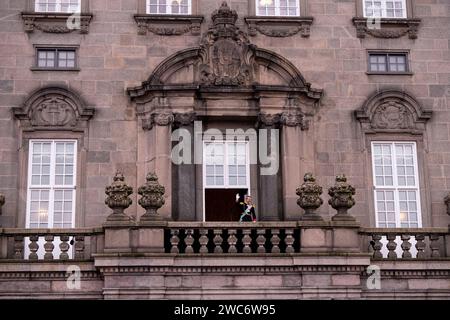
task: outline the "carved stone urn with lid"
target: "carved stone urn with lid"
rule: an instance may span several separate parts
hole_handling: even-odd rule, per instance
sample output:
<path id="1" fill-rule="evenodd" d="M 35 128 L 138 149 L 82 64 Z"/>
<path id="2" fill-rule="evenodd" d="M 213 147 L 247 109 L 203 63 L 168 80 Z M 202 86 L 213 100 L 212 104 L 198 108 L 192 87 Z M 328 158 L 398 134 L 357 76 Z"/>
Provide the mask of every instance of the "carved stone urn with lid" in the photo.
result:
<path id="1" fill-rule="evenodd" d="M 147 173 L 146 183 L 138 189 L 138 194 L 142 196 L 138 201 L 139 205 L 143 207 L 146 211 L 145 214 L 140 217 L 140 221 L 154 221 L 163 220 L 162 216 L 158 214 L 157 210 L 163 206 L 165 202 L 164 196 L 165 190 L 164 186 L 159 184 L 157 175 L 153 172 Z"/>
<path id="2" fill-rule="evenodd" d="M 335 185 L 329 188 L 329 192 L 328 192 L 331 197 L 329 200 L 329 204 L 336 210 L 337 210 L 337 214 L 332 217 L 332 221 L 355 221 L 355 218 L 348 214 L 348 209 L 354 206 L 355 202 L 353 195 L 355 195 L 355 188 L 347 183 L 347 179 L 344 174 L 336 176 Z"/>
<path id="3" fill-rule="evenodd" d="M 296 194 L 300 197 L 297 201 L 298 205 L 305 210 L 305 214 L 301 218 L 301 220 L 310 220 L 321 221 L 324 219 L 316 213 L 316 209 L 320 207 L 324 203 L 320 196 L 322 193 L 322 187 L 317 184 L 315 179 L 311 173 L 306 173 L 304 176 L 304 182 L 298 189 L 297 187 Z"/>

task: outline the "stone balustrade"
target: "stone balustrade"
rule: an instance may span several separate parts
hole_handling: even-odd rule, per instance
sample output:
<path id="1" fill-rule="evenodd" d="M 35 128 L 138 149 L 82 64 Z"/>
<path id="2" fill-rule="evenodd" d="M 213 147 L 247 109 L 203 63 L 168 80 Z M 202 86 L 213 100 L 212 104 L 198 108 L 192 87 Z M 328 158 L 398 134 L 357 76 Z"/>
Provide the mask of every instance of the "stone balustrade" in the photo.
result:
<path id="1" fill-rule="evenodd" d="M 448 228 L 360 228 L 360 234 L 362 237 L 363 248 L 367 244 L 368 252 L 372 253 L 372 259 L 387 259 L 391 260 L 402 259 L 433 259 L 450 257 L 450 234 Z"/>
<path id="2" fill-rule="evenodd" d="M 28 260 L 32 261 L 37 260 L 91 260 L 94 253 L 101 252 L 103 249 L 104 234 L 102 228 L 90 229 L 86 228 L 80 229 L 5 229 L 0 229 L 0 259 Z"/>

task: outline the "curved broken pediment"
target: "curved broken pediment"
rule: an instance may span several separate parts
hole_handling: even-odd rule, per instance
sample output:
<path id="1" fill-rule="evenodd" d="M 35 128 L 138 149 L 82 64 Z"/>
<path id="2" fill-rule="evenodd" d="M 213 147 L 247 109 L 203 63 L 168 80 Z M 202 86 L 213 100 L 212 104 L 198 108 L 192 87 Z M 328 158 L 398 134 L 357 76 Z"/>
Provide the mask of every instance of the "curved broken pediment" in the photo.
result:
<path id="1" fill-rule="evenodd" d="M 432 110 L 424 110 L 421 106 L 412 96 L 405 92 L 396 90 L 384 90 L 373 95 L 367 100 L 361 108 L 355 111 L 356 118 L 360 121 L 365 132 L 389 132 L 404 133 L 421 134 L 425 129 L 425 123 L 431 118 Z"/>
<path id="2" fill-rule="evenodd" d="M 268 91 L 273 90 L 278 91 L 295 92 L 316 100 L 320 99 L 323 90 L 311 88 L 310 84 L 306 82 L 299 70 L 290 62 L 278 54 L 269 50 L 259 48 L 249 42 L 248 35 L 236 26 L 237 14 L 235 10 L 231 10 L 224 1 L 221 7 L 212 14 L 212 25 L 202 37 L 200 46 L 179 51 L 167 58 L 157 66 L 148 79 L 140 86 L 127 89 L 131 99 L 143 99 L 153 91 L 182 90 L 221 89 L 225 91 L 233 91 L 249 89 L 256 91 Z"/>
<path id="3" fill-rule="evenodd" d="M 21 121 L 21 126 L 33 130 L 71 130 L 75 131 L 86 127 L 86 123 L 94 114 L 95 109 L 86 107 L 82 99 L 76 94 L 62 87 L 49 87 L 37 90 L 29 96 L 21 107 L 13 108 L 13 112 L 16 118 Z"/>

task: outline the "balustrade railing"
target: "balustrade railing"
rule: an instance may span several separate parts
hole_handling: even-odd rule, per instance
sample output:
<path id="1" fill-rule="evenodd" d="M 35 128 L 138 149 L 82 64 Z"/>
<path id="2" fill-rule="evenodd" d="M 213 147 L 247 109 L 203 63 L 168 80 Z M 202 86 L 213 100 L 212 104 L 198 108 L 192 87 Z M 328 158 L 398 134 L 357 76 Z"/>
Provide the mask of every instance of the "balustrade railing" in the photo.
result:
<path id="1" fill-rule="evenodd" d="M 197 223 L 193 222 L 175 223 L 170 222 L 165 230 L 165 253 L 188 254 L 206 254 L 210 253 L 223 254 L 235 254 L 239 253 L 248 254 L 257 253 L 261 254 L 266 253 L 276 254 L 283 253 L 294 253 L 300 251 L 300 230 L 297 223 L 293 222 L 260 223 L 235 223 L 231 222 L 215 223 Z"/>
<path id="2" fill-rule="evenodd" d="M 3 239 L 0 249 L 0 258 L 6 259 L 27 260 L 90 260 L 93 253 L 101 252 L 103 245 L 103 231 L 101 228 L 97 229 L 90 229 L 85 228 L 81 229 L 3 229 L 0 234 Z"/>
<path id="3" fill-rule="evenodd" d="M 372 253 L 373 259 L 387 259 L 391 260 L 400 259 L 429 259 L 445 257 L 449 257 L 448 240 L 450 236 L 449 232 L 447 228 L 361 228 L 360 233 L 363 237 L 363 246 L 367 246 L 368 251 Z"/>

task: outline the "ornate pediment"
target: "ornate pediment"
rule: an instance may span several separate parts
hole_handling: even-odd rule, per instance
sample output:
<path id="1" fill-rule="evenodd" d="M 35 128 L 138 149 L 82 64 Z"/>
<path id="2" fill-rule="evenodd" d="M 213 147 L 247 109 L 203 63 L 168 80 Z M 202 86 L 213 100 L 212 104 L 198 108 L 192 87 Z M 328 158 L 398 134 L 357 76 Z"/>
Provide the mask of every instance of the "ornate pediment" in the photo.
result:
<path id="1" fill-rule="evenodd" d="M 39 89 L 28 98 L 22 107 L 13 108 L 14 116 L 22 122 L 22 127 L 34 130 L 63 129 L 76 131 L 77 129 L 86 127 L 84 123 L 92 117 L 94 113 L 94 109 L 85 107 L 83 101 L 75 94 L 64 88 L 55 87 Z"/>
<path id="2" fill-rule="evenodd" d="M 246 34 L 239 29 L 235 24 L 238 16 L 235 10 L 231 10 L 225 1 L 220 8 L 212 13 L 212 26 L 204 36 L 201 42 L 200 49 L 201 63 L 199 67 L 200 83 L 206 85 L 249 85 L 253 83 L 254 79 L 254 55 L 255 47 L 251 45 Z"/>
<path id="3" fill-rule="evenodd" d="M 365 132 L 392 132 L 418 134 L 422 133 L 425 129 L 425 124 L 427 120 L 431 118 L 432 111 L 423 109 L 415 99 L 407 93 L 395 90 L 387 90 L 375 94 L 370 98 L 366 102 L 360 109 L 355 111 L 356 118 L 360 121 Z"/>

